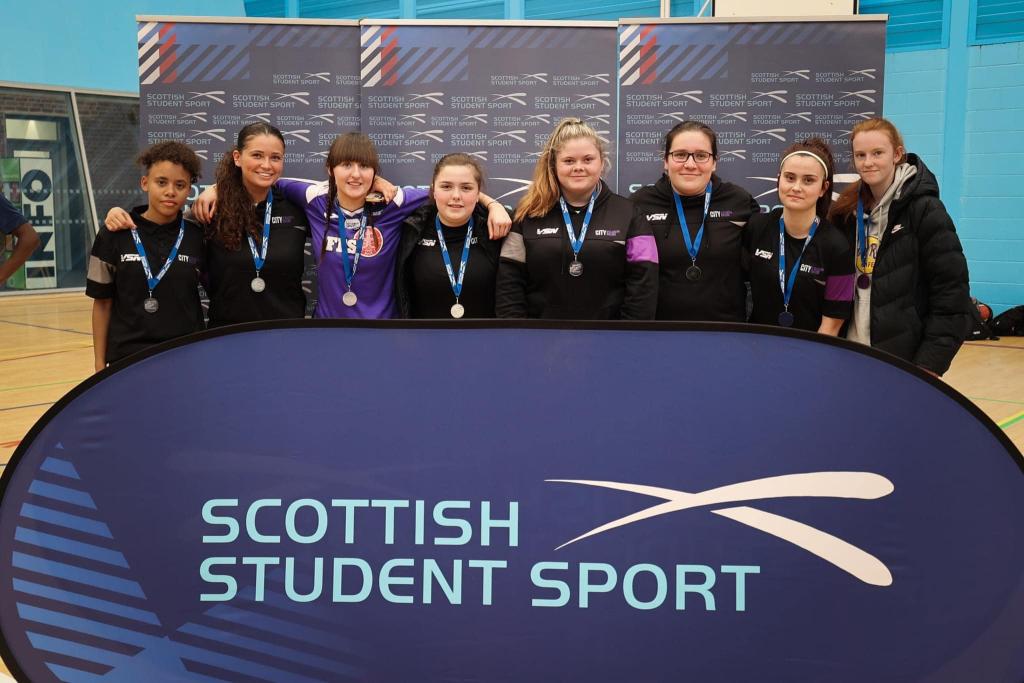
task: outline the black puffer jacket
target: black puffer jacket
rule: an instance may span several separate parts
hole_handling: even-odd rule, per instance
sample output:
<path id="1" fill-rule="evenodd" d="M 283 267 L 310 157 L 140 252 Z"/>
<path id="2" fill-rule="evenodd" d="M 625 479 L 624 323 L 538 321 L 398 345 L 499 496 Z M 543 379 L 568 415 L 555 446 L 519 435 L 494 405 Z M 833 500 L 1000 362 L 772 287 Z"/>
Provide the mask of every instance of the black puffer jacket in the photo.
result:
<path id="1" fill-rule="evenodd" d="M 945 372 L 964 340 L 969 326 L 969 281 L 967 264 L 953 223 L 940 199 L 937 180 L 916 154 L 909 154 L 906 161 L 918 170 L 907 182 L 889 208 L 887 225 L 877 252 L 872 279 L 871 302 L 871 346 L 893 354 L 938 374 Z M 839 223 L 856 250 L 856 219 L 852 213 Z"/>

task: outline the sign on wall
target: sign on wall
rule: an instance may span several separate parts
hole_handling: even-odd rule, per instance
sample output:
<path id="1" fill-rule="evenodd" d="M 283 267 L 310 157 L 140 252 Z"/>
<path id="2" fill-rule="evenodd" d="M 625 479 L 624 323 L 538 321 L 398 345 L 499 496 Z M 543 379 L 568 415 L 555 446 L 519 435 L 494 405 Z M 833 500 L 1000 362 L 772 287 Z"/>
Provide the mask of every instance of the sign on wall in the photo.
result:
<path id="1" fill-rule="evenodd" d="M 0 620 L 3 658 L 22 679 L 34 681 L 497 681 L 881 681 L 1018 683 L 1024 676 L 1020 626 L 1024 619 L 1024 472 L 1020 453 L 977 408 L 938 380 L 878 352 L 828 337 L 755 328 L 661 325 L 550 327 L 541 324 L 419 325 L 331 322 L 258 326 L 206 333 L 95 376 L 60 401 L 28 435 L 3 473 L 0 511 Z"/>
<path id="2" fill-rule="evenodd" d="M 194 148 L 204 161 L 201 185 L 213 184 L 216 164 L 234 145 L 239 131 L 247 124 L 263 122 L 281 129 L 286 141 L 285 164 L 289 176 L 325 179 L 326 148 L 338 133 L 359 129 L 358 23 L 351 21 L 321 21 L 316 24 L 232 23 L 162 20 L 142 18 L 138 28 L 140 99 L 140 143 L 145 146 L 164 140 L 178 140 Z"/>
<path id="3" fill-rule="evenodd" d="M 23 214 L 34 227 L 40 238 L 40 245 L 25 264 L 25 289 L 48 289 L 57 287 L 56 271 L 57 267 L 57 242 L 55 238 L 55 214 L 53 161 L 49 158 L 29 157 L 21 157 L 20 161 L 21 179 L 21 209 Z"/>
<path id="4" fill-rule="evenodd" d="M 782 151 L 797 140 L 815 135 L 832 147 L 838 174 L 852 171 L 849 131 L 859 121 L 882 115 L 885 33 L 885 21 L 873 20 L 752 22 L 623 23 L 619 29 L 619 75 L 621 90 L 620 185 L 624 193 L 654 182 L 663 171 L 663 135 L 679 122 L 689 119 L 704 122 L 717 132 L 719 151 L 717 174 L 749 190 L 764 207 L 777 205 L 776 183 Z M 837 177 L 837 181 L 850 181 L 850 177 Z"/>
<path id="5" fill-rule="evenodd" d="M 540 150 L 556 123 L 569 115 L 587 121 L 607 143 L 614 159 L 617 103 L 614 54 L 615 29 L 612 23 L 585 22 L 581 25 L 470 25 L 458 26 L 367 24 L 362 25 L 362 104 L 363 130 L 375 141 L 386 173 L 402 184 L 428 185 L 435 162 L 449 152 L 463 152 L 480 160 L 488 170 L 489 194 L 514 207 L 530 182 Z M 616 188 L 614 164 L 607 177 L 610 187 Z"/>

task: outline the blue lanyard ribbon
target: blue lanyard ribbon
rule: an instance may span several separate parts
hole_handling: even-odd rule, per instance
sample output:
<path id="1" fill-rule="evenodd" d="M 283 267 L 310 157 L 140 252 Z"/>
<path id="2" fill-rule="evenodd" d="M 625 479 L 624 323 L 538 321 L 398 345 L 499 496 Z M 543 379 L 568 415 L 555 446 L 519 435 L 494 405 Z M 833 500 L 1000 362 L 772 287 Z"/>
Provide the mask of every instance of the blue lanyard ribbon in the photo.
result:
<path id="1" fill-rule="evenodd" d="M 357 240 L 354 255 L 350 261 L 347 246 L 347 231 L 344 226 L 345 215 L 340 206 L 336 204 L 338 219 L 338 231 L 341 242 L 341 256 L 347 290 L 351 290 L 353 281 L 356 274 L 362 250 L 367 224 L 367 212 L 365 206 L 360 216 L 360 224 L 357 234 Z"/>
<path id="2" fill-rule="evenodd" d="M 599 193 L 600 184 L 593 190 L 580 232 L 579 238 L 577 239 L 564 197 L 560 196 L 559 200 L 564 222 L 569 236 L 571 245 L 575 259 L 579 255 L 588 229 L 597 197 Z"/>
<path id="3" fill-rule="evenodd" d="M 457 301 L 461 294 L 466 268 L 468 261 L 473 231 L 473 221 L 471 216 L 468 223 L 466 236 L 461 256 L 461 260 L 457 278 L 454 273 L 452 263 L 443 234 L 441 222 L 438 216 L 435 216 L 435 226 L 442 255 L 450 283 Z"/>
<path id="4" fill-rule="evenodd" d="M 246 234 L 253 258 L 255 269 L 258 276 L 265 262 L 267 255 L 269 242 L 273 200 L 271 191 L 267 193 L 263 230 L 262 243 L 258 252 L 251 234 Z"/>
<path id="5" fill-rule="evenodd" d="M 857 244 L 860 260 L 860 267 L 862 272 L 867 272 L 867 261 L 868 245 L 865 225 L 863 203 L 859 197 L 856 210 L 857 228 Z"/>
<path id="6" fill-rule="evenodd" d="M 800 253 L 795 262 L 787 280 L 785 272 L 785 227 L 784 220 L 780 215 L 779 222 L 779 245 L 778 256 L 780 289 L 782 290 L 785 311 L 788 311 L 789 303 L 794 288 L 796 276 L 799 271 L 802 257 L 813 237 L 819 224 L 819 218 L 815 217 L 808 234 L 803 243 Z"/>
<path id="7" fill-rule="evenodd" d="M 147 279 L 148 288 L 151 296 L 153 291 L 165 275 L 176 258 L 181 243 L 185 232 L 185 225 L 184 216 L 181 219 L 177 238 L 170 253 L 158 274 L 154 277 L 142 242 L 136 228 L 131 228 L 131 233 L 137 252 L 140 256 L 145 275 Z"/>
<path id="8" fill-rule="evenodd" d="M 701 245 L 706 219 L 708 215 L 712 191 L 712 183 L 709 181 L 706 187 L 704 205 L 701 226 L 697 234 L 695 239 L 691 240 L 691 238 L 679 194 L 673 191 L 673 196 L 677 214 L 682 233 L 687 250 L 694 265 Z"/>

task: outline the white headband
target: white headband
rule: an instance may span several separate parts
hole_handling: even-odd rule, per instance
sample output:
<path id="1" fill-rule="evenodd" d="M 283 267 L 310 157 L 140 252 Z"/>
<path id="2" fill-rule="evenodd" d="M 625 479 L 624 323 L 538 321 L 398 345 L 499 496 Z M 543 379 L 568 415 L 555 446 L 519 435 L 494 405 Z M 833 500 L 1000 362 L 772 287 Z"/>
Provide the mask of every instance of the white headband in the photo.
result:
<path id="1" fill-rule="evenodd" d="M 828 171 L 828 167 L 823 159 L 815 153 L 804 150 L 798 150 L 784 157 L 780 163 L 780 171 L 786 160 L 797 155 L 804 155 L 812 157 L 822 165 L 826 177 L 823 179 L 827 180 Z"/>

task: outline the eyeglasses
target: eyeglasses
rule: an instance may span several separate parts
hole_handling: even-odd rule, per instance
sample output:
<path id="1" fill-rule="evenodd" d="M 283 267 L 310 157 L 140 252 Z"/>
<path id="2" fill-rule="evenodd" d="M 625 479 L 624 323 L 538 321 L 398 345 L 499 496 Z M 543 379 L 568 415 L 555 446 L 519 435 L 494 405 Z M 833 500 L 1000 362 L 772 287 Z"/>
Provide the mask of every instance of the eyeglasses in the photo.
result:
<path id="1" fill-rule="evenodd" d="M 676 163 L 685 163 L 688 159 L 692 158 L 695 163 L 700 164 L 704 164 L 711 160 L 713 156 L 710 152 L 702 151 L 691 152 L 681 151 L 673 151 L 668 154 Z"/>

